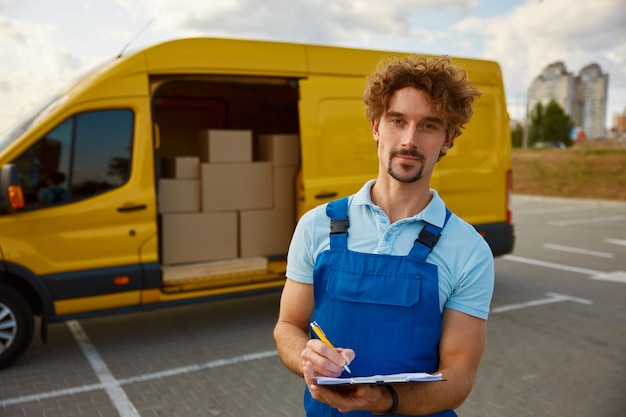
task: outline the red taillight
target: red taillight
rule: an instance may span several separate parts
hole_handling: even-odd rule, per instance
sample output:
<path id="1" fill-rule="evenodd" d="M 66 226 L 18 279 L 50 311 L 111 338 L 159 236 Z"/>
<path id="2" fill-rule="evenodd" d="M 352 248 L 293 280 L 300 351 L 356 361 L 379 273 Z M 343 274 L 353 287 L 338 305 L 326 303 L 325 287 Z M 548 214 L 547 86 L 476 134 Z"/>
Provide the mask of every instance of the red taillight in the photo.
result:
<path id="1" fill-rule="evenodd" d="M 508 170 L 506 174 L 506 223 L 512 223 L 512 213 L 511 206 L 512 202 L 513 184 L 513 175 L 512 170 Z"/>

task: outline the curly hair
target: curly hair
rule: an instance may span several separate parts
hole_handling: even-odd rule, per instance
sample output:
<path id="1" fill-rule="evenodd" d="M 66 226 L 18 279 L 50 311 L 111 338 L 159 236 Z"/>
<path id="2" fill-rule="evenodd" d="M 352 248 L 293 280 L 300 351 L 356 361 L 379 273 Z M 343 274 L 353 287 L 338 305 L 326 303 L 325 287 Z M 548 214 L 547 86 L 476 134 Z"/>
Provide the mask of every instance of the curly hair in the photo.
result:
<path id="1" fill-rule="evenodd" d="M 402 59 L 396 56 L 383 59 L 378 65 L 377 71 L 368 76 L 366 87 L 363 96 L 363 100 L 366 105 L 366 115 L 369 121 L 380 119 L 387 110 L 392 94 L 397 90 L 407 87 L 414 87 L 425 92 L 430 103 L 441 116 L 445 122 L 447 135 L 452 141 L 461 134 L 461 130 L 470 119 L 473 113 L 472 104 L 481 94 L 469 80 L 466 71 L 458 66 L 452 65 L 448 57 L 427 59 L 423 57 L 412 56 Z"/>

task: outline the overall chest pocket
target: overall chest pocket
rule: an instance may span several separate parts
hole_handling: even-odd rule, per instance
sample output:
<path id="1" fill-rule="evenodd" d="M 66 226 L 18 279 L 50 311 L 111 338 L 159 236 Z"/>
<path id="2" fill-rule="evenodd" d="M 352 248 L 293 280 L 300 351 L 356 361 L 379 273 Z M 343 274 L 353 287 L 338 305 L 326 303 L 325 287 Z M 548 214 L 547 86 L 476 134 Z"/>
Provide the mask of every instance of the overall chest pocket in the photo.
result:
<path id="1" fill-rule="evenodd" d="M 404 361 L 415 351 L 415 343 L 419 337 L 420 305 L 422 278 L 420 274 L 403 274 L 393 270 L 376 269 L 355 271 L 354 269 L 331 266 L 327 272 L 326 291 L 328 298 L 326 309 L 334 323 L 340 323 L 341 332 L 333 336 L 342 346 L 351 347 L 356 351 L 355 367 L 367 373 L 373 364 L 394 364 L 397 360 Z M 384 372 L 388 370 L 376 368 L 378 372 Z M 393 367 L 388 372 L 396 372 Z"/>
<path id="2" fill-rule="evenodd" d="M 328 294 L 335 299 L 357 303 L 378 304 L 385 306 L 410 307 L 418 303 L 420 298 L 421 274 L 401 274 L 395 271 L 376 270 L 362 271 L 356 271 L 351 268 L 343 268 L 334 266 L 329 268 L 326 289 Z"/>

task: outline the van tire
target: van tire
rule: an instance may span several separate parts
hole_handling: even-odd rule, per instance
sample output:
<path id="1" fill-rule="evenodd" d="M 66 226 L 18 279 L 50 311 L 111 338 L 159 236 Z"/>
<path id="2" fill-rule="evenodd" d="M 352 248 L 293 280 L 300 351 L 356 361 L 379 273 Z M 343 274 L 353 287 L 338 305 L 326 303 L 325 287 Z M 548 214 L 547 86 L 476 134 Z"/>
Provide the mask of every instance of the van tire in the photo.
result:
<path id="1" fill-rule="evenodd" d="M 31 307 L 25 298 L 17 291 L 13 288 L 6 285 L 0 284 L 0 369 L 7 367 L 15 361 L 26 351 L 32 340 L 34 329 L 34 316 Z"/>

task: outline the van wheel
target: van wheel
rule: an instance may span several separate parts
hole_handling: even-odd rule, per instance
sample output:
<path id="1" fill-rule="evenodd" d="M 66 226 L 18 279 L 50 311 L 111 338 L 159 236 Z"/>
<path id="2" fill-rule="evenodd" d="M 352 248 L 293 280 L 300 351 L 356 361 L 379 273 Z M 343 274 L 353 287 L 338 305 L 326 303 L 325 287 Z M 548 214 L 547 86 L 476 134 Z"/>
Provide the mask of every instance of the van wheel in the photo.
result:
<path id="1" fill-rule="evenodd" d="M 29 304 L 21 294 L 11 287 L 0 284 L 0 369 L 5 368 L 19 358 L 27 349 L 32 339 L 34 330 L 34 318 L 32 310 Z"/>

